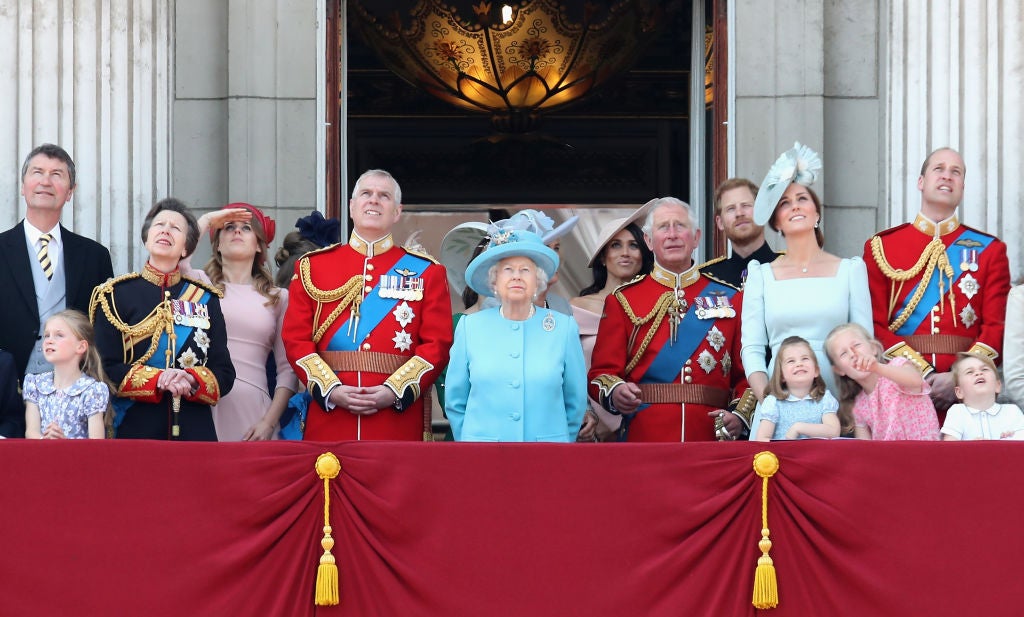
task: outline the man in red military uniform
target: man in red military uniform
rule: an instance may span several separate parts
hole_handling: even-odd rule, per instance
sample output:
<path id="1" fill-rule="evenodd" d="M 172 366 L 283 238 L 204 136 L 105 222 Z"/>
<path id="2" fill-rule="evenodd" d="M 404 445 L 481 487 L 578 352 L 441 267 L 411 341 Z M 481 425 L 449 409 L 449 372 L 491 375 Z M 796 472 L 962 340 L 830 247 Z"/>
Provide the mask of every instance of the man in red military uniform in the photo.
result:
<path id="1" fill-rule="evenodd" d="M 591 397 L 611 412 L 624 415 L 623 430 L 628 441 L 705 441 L 736 436 L 740 423 L 735 414 L 744 414 L 748 425 L 755 401 L 747 386 L 740 360 L 741 293 L 734 287 L 708 277 L 693 264 L 692 254 L 701 239 L 687 204 L 667 196 L 651 201 L 644 226 L 645 238 L 655 255 L 655 266 L 651 274 L 623 286 L 607 298 L 594 349 L 589 377 Z"/>
<path id="2" fill-rule="evenodd" d="M 1011 286 L 1006 245 L 996 237 L 961 224 L 955 212 L 962 201 L 966 169 L 961 154 L 950 148 L 939 148 L 927 157 L 918 180 L 918 188 L 921 192 L 921 209 L 915 220 L 874 235 L 865 245 L 864 258 L 867 268 L 872 305 L 875 336 L 881 341 L 887 357 L 903 356 L 913 362 L 931 385 L 933 401 L 941 416 L 955 400 L 950 367 L 958 352 L 969 351 L 997 360 L 1002 348 L 1007 295 Z"/>
<path id="3" fill-rule="evenodd" d="M 446 363 L 453 337 L 450 302 L 445 269 L 430 257 L 395 245 L 390 231 L 401 215 L 401 190 L 394 178 L 384 170 L 368 170 L 358 179 L 349 205 L 354 228 L 348 244 L 331 246 L 304 256 L 296 264 L 282 334 L 289 359 L 312 397 L 303 438 L 310 440 L 343 440 L 376 439 L 417 440 L 430 439 L 430 412 L 422 399 Z"/>

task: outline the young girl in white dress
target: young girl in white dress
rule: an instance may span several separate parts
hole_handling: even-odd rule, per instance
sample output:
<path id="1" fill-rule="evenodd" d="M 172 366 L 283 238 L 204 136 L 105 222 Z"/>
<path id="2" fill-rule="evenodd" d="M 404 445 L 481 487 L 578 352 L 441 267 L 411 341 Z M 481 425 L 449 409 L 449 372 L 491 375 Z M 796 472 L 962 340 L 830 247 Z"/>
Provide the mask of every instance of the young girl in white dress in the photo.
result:
<path id="1" fill-rule="evenodd" d="M 25 375 L 23 396 L 26 404 L 26 437 L 38 439 L 104 439 L 109 412 L 110 390 L 99 354 L 94 345 L 93 327 L 85 315 L 77 310 L 64 310 L 50 317 L 45 324 L 42 344 L 44 356 L 53 366 L 53 372 Z"/>
<path id="2" fill-rule="evenodd" d="M 828 391 L 822 378 L 816 355 L 807 341 L 799 337 L 790 336 L 781 343 L 767 394 L 754 418 L 752 439 L 762 441 L 809 438 L 831 438 L 839 436 L 838 401 Z"/>

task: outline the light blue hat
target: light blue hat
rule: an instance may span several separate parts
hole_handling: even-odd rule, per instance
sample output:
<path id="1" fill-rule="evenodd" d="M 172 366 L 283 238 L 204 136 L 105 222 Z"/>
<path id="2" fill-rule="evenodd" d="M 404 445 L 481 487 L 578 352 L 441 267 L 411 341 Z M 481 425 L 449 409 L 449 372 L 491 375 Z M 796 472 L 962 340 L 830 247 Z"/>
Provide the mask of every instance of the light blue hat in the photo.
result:
<path id="1" fill-rule="evenodd" d="M 556 227 L 553 219 L 542 211 L 531 209 L 524 209 L 511 216 L 509 220 L 515 221 L 517 227 L 534 233 L 540 236 L 544 244 L 549 244 L 570 232 L 579 221 L 579 215 L 573 215 Z"/>
<path id="2" fill-rule="evenodd" d="M 767 224 L 786 189 L 794 182 L 809 187 L 815 182 L 822 169 L 822 162 L 818 154 L 810 148 L 795 141 L 794 147 L 781 154 L 771 167 L 761 185 L 755 200 L 753 217 L 756 225 L 763 226 Z"/>
<path id="3" fill-rule="evenodd" d="M 490 288 L 488 272 L 491 266 L 508 257 L 521 256 L 529 258 L 550 277 L 557 271 L 559 258 L 556 252 L 545 245 L 541 237 L 537 234 L 522 228 L 523 224 L 513 219 L 491 224 L 488 229 L 489 243 L 487 248 L 474 259 L 466 269 L 465 278 L 469 286 L 480 295 L 494 297 L 494 291 Z"/>

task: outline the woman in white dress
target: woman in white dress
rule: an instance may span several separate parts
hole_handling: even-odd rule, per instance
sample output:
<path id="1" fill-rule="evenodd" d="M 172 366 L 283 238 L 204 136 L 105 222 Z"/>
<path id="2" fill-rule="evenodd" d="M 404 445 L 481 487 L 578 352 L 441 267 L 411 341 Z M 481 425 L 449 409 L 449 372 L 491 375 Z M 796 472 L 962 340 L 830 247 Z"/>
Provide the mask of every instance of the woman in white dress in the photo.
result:
<path id="1" fill-rule="evenodd" d="M 646 211 L 642 206 L 629 216 L 608 221 L 600 230 L 595 250 L 591 253 L 589 265 L 593 273 L 593 284 L 581 290 L 580 295 L 570 300 L 573 315 L 579 327 L 581 342 L 588 371 L 606 298 L 619 286 L 631 280 L 638 275 L 650 273 L 654 263 L 653 254 L 644 241 L 643 233 L 636 222 Z M 613 415 L 591 399 L 578 437 L 579 441 L 614 441 L 622 419 L 621 415 Z"/>
<path id="2" fill-rule="evenodd" d="M 763 400 L 773 364 L 768 362 L 768 348 L 774 358 L 782 341 L 789 336 L 799 336 L 808 341 L 817 356 L 822 375 L 830 392 L 837 392 L 834 377 L 824 349 L 824 340 L 831 328 L 852 321 L 872 331 L 872 316 L 865 264 L 860 257 L 841 258 L 823 250 L 824 239 L 821 229 L 822 204 L 810 187 L 821 170 L 821 160 L 814 151 L 797 143 L 794 148 L 782 154 L 769 171 L 755 199 L 754 219 L 757 225 L 767 224 L 784 236 L 787 252 L 770 264 L 750 263 L 744 290 L 742 317 L 742 361 L 749 382 L 759 400 Z"/>
<path id="3" fill-rule="evenodd" d="M 210 282 L 225 292 L 221 304 L 225 317 L 229 349 L 236 372 L 235 388 L 212 409 L 218 441 L 251 441 L 277 439 L 280 418 L 291 396 L 297 389 L 298 381 L 286 358 L 280 330 L 288 299 L 288 291 L 275 285 L 266 264 L 269 243 L 274 239 L 275 222 L 258 208 L 247 203 L 233 203 L 221 210 L 203 215 L 199 220 L 201 230 L 210 229 L 213 256 L 204 268 Z M 273 393 L 270 392 L 267 364 L 272 351 L 275 363 L 276 383 Z"/>

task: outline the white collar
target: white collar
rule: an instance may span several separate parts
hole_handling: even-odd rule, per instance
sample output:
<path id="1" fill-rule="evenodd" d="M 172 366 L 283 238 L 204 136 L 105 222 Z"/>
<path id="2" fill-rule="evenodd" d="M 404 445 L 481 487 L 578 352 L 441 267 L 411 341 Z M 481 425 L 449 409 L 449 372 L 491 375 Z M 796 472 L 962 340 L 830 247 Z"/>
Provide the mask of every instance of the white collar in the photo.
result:
<path id="1" fill-rule="evenodd" d="M 51 243 L 58 247 L 62 245 L 59 223 L 52 229 L 47 232 L 40 230 L 34 226 L 26 219 L 24 221 L 24 227 L 27 240 L 31 246 L 35 247 L 38 245 L 40 237 L 45 233 L 49 233 L 52 237 Z"/>
<path id="2" fill-rule="evenodd" d="M 997 402 L 996 401 L 993 405 L 986 409 L 977 409 L 965 404 L 964 405 L 970 414 L 978 414 L 985 413 L 991 416 L 997 415 L 1001 409 L 1002 405 Z"/>

